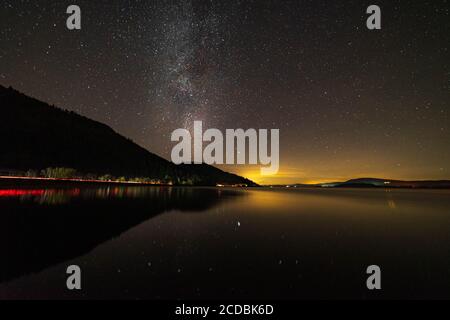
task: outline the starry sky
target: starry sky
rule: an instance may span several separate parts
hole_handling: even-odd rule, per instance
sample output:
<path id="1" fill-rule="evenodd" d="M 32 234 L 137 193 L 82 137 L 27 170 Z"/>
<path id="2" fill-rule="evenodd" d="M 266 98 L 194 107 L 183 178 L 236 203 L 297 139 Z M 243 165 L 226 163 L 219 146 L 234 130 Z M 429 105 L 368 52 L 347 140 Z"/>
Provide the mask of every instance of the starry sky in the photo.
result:
<path id="1" fill-rule="evenodd" d="M 0 83 L 50 103 L 105 123 L 147 149 L 168 159 L 173 145 L 169 137 L 176 128 L 191 128 L 194 120 L 202 120 L 205 128 L 249 128 L 280 129 L 280 172 L 273 176 L 260 176 L 259 166 L 221 166 L 226 170 L 243 175 L 260 183 L 306 183 L 341 180 L 359 177 L 374 177 L 400 179 L 450 179 L 450 53 L 450 4 L 448 0 L 419 1 L 326 1 L 320 0 L 272 1 L 256 0 L 162 1 L 73 0 L 69 1 L 19 0 L 1 0 L 0 5 Z M 66 8 L 72 4 L 80 5 L 82 12 L 82 31 L 69 31 L 66 27 Z M 366 27 L 366 8 L 373 3 L 382 8 L 382 30 L 369 31 Z"/>

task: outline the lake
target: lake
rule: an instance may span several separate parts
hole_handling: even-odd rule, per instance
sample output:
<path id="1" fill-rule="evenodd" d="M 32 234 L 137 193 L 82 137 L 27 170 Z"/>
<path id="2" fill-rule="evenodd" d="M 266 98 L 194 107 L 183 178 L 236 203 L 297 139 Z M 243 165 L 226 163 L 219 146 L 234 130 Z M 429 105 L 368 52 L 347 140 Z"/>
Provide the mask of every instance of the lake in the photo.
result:
<path id="1" fill-rule="evenodd" d="M 364 189 L 272 189 L 143 187 L 114 187 L 84 188 L 0 189 L 0 299 L 48 299 L 97 299 L 101 298 L 124 299 L 313 299 L 450 298 L 450 190 Z M 66 267 L 77 264 L 82 269 L 82 291 L 69 291 L 66 287 Z M 366 268 L 374 264 L 380 266 L 382 273 L 382 291 L 369 291 L 366 286 Z"/>

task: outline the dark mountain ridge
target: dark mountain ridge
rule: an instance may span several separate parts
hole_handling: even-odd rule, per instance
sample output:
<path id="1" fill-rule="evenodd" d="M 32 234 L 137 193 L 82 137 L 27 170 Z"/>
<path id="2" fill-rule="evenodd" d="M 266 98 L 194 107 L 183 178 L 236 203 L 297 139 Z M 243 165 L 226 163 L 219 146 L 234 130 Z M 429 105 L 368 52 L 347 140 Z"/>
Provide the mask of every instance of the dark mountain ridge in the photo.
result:
<path id="1" fill-rule="evenodd" d="M 197 165 L 184 165 L 178 166 L 146 150 L 132 141 L 117 133 L 107 125 L 87 118 L 71 111 L 66 111 L 27 96 L 13 89 L 0 86 L 0 171 L 5 169 L 22 171 L 43 169 L 53 167 L 73 168 L 82 173 L 100 175 L 108 174 L 116 176 L 135 177 L 145 177 L 170 181 L 176 184 L 211 185 L 222 184 L 244 184 L 250 186 L 256 185 L 252 181 L 205 164 Z"/>
<path id="2" fill-rule="evenodd" d="M 336 182 L 313 184 L 310 185 L 300 184 L 289 185 L 295 187 L 319 187 L 342 188 L 409 188 L 443 188 L 450 188 L 450 180 L 418 180 L 408 181 L 388 179 L 372 178 L 356 178 L 341 182 Z"/>
<path id="3" fill-rule="evenodd" d="M 362 185 L 376 187 L 406 188 L 450 188 L 450 180 L 416 180 L 408 181 L 387 179 L 369 178 L 358 178 L 349 180 L 338 185 L 342 187 L 356 185 Z"/>

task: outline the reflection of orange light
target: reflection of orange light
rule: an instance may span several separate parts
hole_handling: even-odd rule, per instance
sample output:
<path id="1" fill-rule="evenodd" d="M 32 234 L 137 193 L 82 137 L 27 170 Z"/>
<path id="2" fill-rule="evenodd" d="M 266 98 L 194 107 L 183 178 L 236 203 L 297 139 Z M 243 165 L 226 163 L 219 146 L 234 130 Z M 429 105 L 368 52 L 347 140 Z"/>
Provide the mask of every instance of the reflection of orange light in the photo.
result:
<path id="1" fill-rule="evenodd" d="M 12 189 L 8 189 L 6 190 L 0 190 L 0 197 L 13 197 L 22 196 L 26 195 L 39 196 L 44 194 L 45 190 L 24 190 Z"/>

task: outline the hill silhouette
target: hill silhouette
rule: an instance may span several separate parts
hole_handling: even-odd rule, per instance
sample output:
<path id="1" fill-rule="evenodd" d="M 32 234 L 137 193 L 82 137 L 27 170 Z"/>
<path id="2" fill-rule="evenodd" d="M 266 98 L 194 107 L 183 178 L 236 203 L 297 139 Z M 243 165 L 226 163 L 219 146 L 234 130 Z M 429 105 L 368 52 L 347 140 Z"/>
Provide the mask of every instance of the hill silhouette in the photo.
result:
<path id="1" fill-rule="evenodd" d="M 388 179 L 372 178 L 357 178 L 346 181 L 340 182 L 333 182 L 314 184 L 294 184 L 288 186 L 297 187 L 318 187 L 341 188 L 408 188 L 449 189 L 450 187 L 450 180 L 416 180 L 408 181 Z"/>
<path id="2" fill-rule="evenodd" d="M 352 179 L 342 183 L 335 185 L 338 187 L 354 187 L 359 185 L 361 187 L 380 187 L 403 188 L 450 188 L 450 181 L 446 180 L 425 180 L 417 181 L 419 180 L 408 181 L 387 179 L 371 178 L 359 178 L 357 179 Z"/>
<path id="3" fill-rule="evenodd" d="M 0 170 L 12 170 L 25 171 L 59 167 L 72 168 L 84 174 L 103 175 L 109 174 L 118 177 L 145 177 L 170 181 L 176 184 L 209 185 L 224 184 L 245 184 L 251 186 L 255 185 L 252 181 L 233 174 L 227 173 L 208 165 L 184 165 L 178 166 L 148 151 L 115 131 L 106 125 L 70 111 L 63 110 L 25 95 L 13 89 L 0 86 Z"/>

